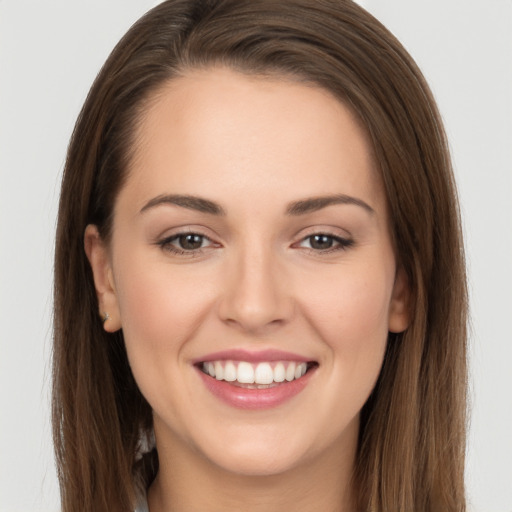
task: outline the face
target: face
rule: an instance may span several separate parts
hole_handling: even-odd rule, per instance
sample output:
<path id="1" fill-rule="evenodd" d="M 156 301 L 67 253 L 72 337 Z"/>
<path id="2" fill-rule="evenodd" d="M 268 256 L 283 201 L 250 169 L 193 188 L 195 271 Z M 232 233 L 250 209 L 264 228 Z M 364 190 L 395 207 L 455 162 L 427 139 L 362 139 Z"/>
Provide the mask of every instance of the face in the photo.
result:
<path id="1" fill-rule="evenodd" d="M 355 448 L 360 411 L 375 384 L 383 360 L 388 332 L 406 329 L 406 287 L 394 255 L 383 188 L 363 129 L 345 106 L 322 89 L 287 80 L 251 77 L 224 69 L 191 72 L 171 82 L 155 96 L 139 128 L 136 153 L 115 205 L 112 240 L 108 246 L 102 243 L 94 226 L 87 227 L 85 246 L 93 268 L 100 306 L 111 315 L 104 328 L 114 331 L 122 327 L 130 364 L 140 389 L 153 408 L 157 445 L 192 452 L 224 469 L 242 474 L 280 473 L 337 450 Z"/>

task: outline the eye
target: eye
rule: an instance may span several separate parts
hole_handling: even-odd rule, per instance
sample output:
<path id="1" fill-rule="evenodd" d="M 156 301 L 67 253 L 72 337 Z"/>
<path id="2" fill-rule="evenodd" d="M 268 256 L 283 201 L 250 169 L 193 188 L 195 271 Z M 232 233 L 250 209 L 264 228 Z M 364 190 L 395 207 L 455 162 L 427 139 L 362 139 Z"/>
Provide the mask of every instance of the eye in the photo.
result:
<path id="1" fill-rule="evenodd" d="M 345 249 L 353 245 L 353 240 L 340 237 L 324 233 L 315 233 L 305 238 L 300 242 L 299 246 L 309 249 L 316 252 L 330 252 Z"/>
<path id="2" fill-rule="evenodd" d="M 199 253 L 205 248 L 210 247 L 214 243 L 207 237 L 197 233 L 187 232 L 189 233 L 180 233 L 166 238 L 158 242 L 159 246 L 166 250 L 176 254 L 182 254 L 191 255 Z"/>
<path id="3" fill-rule="evenodd" d="M 196 234 L 192 233 L 183 234 L 179 235 L 173 240 L 181 249 L 186 250 L 196 250 L 202 247 L 204 242 L 207 239 L 201 235 Z"/>

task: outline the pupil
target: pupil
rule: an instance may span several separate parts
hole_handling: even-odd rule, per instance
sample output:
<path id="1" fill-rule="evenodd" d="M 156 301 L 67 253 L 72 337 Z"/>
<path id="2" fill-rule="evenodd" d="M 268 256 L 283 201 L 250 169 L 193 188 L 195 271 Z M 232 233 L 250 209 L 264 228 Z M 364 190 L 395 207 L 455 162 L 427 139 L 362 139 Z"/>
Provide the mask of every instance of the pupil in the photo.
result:
<path id="1" fill-rule="evenodd" d="M 328 249 L 332 247 L 333 243 L 332 237 L 331 237 L 327 235 L 315 235 L 312 237 L 311 244 L 312 248 L 317 249 Z"/>
<path id="2" fill-rule="evenodd" d="M 191 250 L 200 248 L 202 244 L 202 236 L 193 234 L 188 234 L 186 235 L 181 235 L 179 238 L 179 243 L 182 248 L 187 250 Z"/>

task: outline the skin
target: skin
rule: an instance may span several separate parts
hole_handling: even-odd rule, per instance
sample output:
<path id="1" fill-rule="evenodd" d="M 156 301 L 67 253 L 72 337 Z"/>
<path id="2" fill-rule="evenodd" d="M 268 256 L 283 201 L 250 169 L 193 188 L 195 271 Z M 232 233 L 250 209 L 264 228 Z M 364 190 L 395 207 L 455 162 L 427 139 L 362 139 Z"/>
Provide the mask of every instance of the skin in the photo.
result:
<path id="1" fill-rule="evenodd" d="M 154 97 L 138 129 L 136 153 L 129 170 L 129 176 L 115 203 L 112 239 L 108 245 L 101 240 L 95 226 L 87 226 L 84 245 L 93 269 L 101 312 L 108 311 L 110 318 L 104 325 L 108 332 L 123 329 L 129 361 L 140 389 L 152 407 L 160 470 L 148 493 L 151 512 L 168 511 L 352 510 L 351 477 L 355 458 L 360 411 L 374 386 L 383 361 L 388 331 L 399 332 L 407 328 L 407 285 L 402 271 L 397 268 L 384 192 L 364 130 L 346 106 L 322 89 L 285 79 L 246 76 L 226 68 L 189 72 L 168 84 Z M 279 349 L 302 355 L 319 364 L 304 390 L 283 404 L 268 410 L 248 411 L 234 408 L 216 398 L 205 387 L 191 361 L 212 352 L 235 348 L 250 350 Z M 147 207 L 149 201 L 166 193 L 199 196 L 220 205 L 225 215 L 217 215 L 167 203 Z M 333 204 L 295 216 L 286 212 L 290 202 L 342 193 L 366 204 Z M 175 255 L 169 248 L 179 248 L 179 241 L 158 244 L 179 232 L 201 234 L 202 248 Z M 313 244 L 313 234 L 328 234 L 329 250 Z"/>

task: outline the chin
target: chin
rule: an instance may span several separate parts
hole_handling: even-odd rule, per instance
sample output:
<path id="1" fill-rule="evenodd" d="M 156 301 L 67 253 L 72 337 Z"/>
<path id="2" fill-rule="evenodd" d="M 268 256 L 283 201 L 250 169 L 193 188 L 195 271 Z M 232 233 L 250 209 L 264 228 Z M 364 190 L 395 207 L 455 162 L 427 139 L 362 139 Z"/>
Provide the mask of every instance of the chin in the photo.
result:
<path id="1" fill-rule="evenodd" d="M 311 446 L 310 439 L 315 436 L 307 436 L 302 428 L 302 435 L 297 436 L 297 431 L 295 436 L 286 429 L 288 435 L 282 435 L 283 430 L 278 431 L 260 426 L 259 428 L 248 429 L 239 437 L 232 434 L 228 436 L 229 442 L 215 443 L 211 442 L 201 450 L 208 460 L 213 464 L 229 473 L 246 476 L 262 477 L 283 474 L 309 462 L 315 455 L 318 446 Z"/>
<path id="2" fill-rule="evenodd" d="M 232 453 L 231 452 L 221 457 L 216 457 L 215 464 L 221 469 L 229 473 L 241 476 L 250 477 L 263 477 L 276 476 L 292 470 L 298 466 L 300 460 L 304 460 L 301 456 L 283 455 L 280 453 L 251 453 L 247 452 L 242 455 L 238 453 Z"/>

